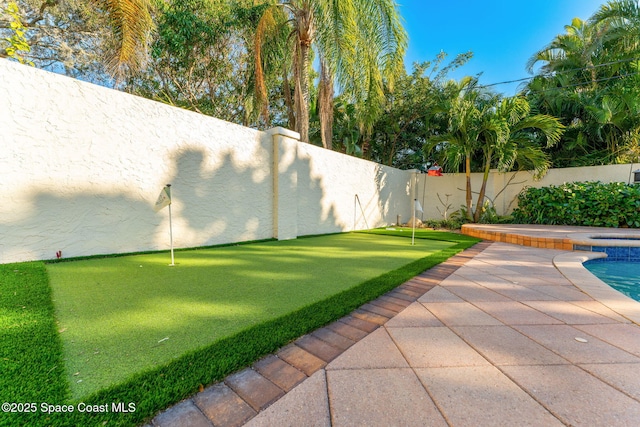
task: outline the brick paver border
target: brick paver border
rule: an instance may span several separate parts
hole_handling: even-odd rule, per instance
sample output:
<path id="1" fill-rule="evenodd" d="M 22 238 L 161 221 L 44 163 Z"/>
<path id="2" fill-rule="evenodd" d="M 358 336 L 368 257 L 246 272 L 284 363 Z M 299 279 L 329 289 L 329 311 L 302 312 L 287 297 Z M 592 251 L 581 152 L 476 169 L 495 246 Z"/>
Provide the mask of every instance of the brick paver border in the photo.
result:
<path id="1" fill-rule="evenodd" d="M 480 242 L 472 247 L 429 269 L 380 297 L 367 303 L 341 319 L 302 337 L 281 349 L 274 355 L 270 355 L 258 361 L 252 366 L 229 376 L 224 380 L 158 414 L 146 427 L 212 426 L 217 427 L 234 427 L 241 426 L 345 351 L 354 344 L 384 324 L 489 246 L 492 242 Z"/>
<path id="2" fill-rule="evenodd" d="M 545 248 L 550 249 L 571 251 L 574 249 L 572 240 L 568 238 L 560 238 L 536 236 L 531 236 L 524 234 L 512 233 L 499 230 L 486 230 L 477 228 L 477 224 L 463 224 L 461 230 L 462 234 L 486 240 L 505 243 L 516 244 L 522 246 L 528 246 L 538 248 Z"/>

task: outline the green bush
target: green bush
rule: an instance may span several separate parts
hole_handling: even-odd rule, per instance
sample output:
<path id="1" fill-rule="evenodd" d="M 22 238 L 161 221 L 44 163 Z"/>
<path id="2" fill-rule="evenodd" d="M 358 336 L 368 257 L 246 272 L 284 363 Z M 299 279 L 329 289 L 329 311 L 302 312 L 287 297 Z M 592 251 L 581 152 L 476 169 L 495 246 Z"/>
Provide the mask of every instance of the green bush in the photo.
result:
<path id="1" fill-rule="evenodd" d="M 506 224 L 513 223 L 513 220 L 511 216 L 506 216 L 498 215 L 496 210 L 492 203 L 487 200 L 480 209 L 480 216 L 478 220 L 478 224 Z M 450 219 L 458 222 L 459 224 L 458 229 L 464 224 L 468 222 L 467 215 L 467 207 L 462 205 L 459 210 L 452 213 Z"/>
<path id="2" fill-rule="evenodd" d="M 459 230 L 464 222 L 458 219 L 450 218 L 445 220 L 425 219 L 423 222 L 424 226 L 429 227 L 435 229 Z"/>
<path id="3" fill-rule="evenodd" d="M 519 223 L 557 225 L 593 226 L 610 227 L 640 227 L 640 186 L 616 182 L 612 183 L 590 182 L 574 182 L 561 185 L 538 188 L 529 187 L 522 190 L 518 197 L 518 206 L 513 213 L 514 222 Z"/>

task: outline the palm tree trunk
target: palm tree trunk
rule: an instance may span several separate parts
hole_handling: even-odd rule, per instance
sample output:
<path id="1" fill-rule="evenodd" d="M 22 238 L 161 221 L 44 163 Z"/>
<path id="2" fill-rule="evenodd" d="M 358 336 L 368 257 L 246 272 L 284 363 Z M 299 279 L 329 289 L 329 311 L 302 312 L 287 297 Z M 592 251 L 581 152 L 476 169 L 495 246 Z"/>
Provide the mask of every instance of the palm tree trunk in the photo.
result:
<path id="1" fill-rule="evenodd" d="M 467 153 L 465 160 L 465 165 L 466 187 L 466 195 L 467 219 L 471 222 L 475 221 L 472 215 L 472 202 L 471 181 L 470 172 L 471 168 L 470 159 L 470 153 Z"/>
<path id="2" fill-rule="evenodd" d="M 296 104 L 296 126 L 297 130 L 300 135 L 300 140 L 304 142 L 309 142 L 309 53 L 310 47 L 303 42 L 301 42 L 299 46 L 300 51 L 299 64 L 299 70 L 296 81 L 296 89 L 295 94 L 297 103 Z"/>
<path id="3" fill-rule="evenodd" d="M 485 166 L 483 175 L 483 179 L 480 191 L 478 197 L 474 214 L 474 222 L 479 222 L 482 211 L 484 204 L 484 200 L 486 192 L 486 188 L 490 170 L 490 166 L 492 154 L 488 154 L 485 160 Z"/>
<path id="4" fill-rule="evenodd" d="M 363 132 L 362 135 L 362 143 L 361 148 L 362 154 L 362 158 L 367 160 L 371 160 L 371 146 L 370 141 L 371 137 L 367 132 Z"/>
<path id="5" fill-rule="evenodd" d="M 318 91 L 319 113 L 322 143 L 324 148 L 332 150 L 333 128 L 333 101 L 334 95 L 333 78 L 332 74 L 324 60 L 321 59 L 321 71 Z"/>
<path id="6" fill-rule="evenodd" d="M 283 69 L 283 86 L 284 98 L 287 111 L 288 123 L 289 129 L 296 129 L 295 108 L 295 104 L 292 98 L 291 93 L 288 76 L 288 72 L 286 64 Z"/>

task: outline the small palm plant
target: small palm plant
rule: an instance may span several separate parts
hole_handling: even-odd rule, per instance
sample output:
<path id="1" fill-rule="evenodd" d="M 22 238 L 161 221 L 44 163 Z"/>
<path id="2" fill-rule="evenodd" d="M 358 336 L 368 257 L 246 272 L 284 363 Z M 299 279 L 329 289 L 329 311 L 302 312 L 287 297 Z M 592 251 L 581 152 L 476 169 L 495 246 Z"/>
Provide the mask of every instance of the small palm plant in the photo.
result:
<path id="1" fill-rule="evenodd" d="M 483 212 L 487 183 L 491 167 L 506 172 L 515 168 L 533 170 L 536 178 L 542 176 L 550 166 L 550 162 L 540 143 L 541 139 L 546 141 L 546 147 L 551 147 L 559 141 L 564 128 L 557 118 L 540 114 L 532 115 L 528 101 L 521 97 L 502 98 L 497 95 L 482 93 L 473 86 L 475 79 L 462 80 L 460 95 L 452 100 L 449 106 L 449 123 L 446 133 L 430 138 L 425 146 L 427 152 L 438 151 L 445 160 L 445 166 L 457 171 L 463 162 L 466 179 L 466 200 L 465 213 L 468 221 L 478 222 Z M 472 160 L 477 155 L 483 156 L 480 165 L 483 174 L 483 178 L 475 209 L 472 202 L 471 174 Z"/>

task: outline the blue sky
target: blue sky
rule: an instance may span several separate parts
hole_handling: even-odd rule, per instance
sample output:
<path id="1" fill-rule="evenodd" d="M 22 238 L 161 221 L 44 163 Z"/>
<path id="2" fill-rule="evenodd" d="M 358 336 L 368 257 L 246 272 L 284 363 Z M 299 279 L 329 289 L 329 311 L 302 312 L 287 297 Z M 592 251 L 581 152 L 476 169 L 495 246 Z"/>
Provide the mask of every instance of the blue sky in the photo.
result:
<path id="1" fill-rule="evenodd" d="M 490 84 L 527 77 L 526 62 L 534 53 L 544 47 L 558 34 L 564 33 L 564 26 L 570 24 L 574 16 L 587 20 L 607 0 L 398 0 L 405 27 L 409 35 L 409 44 L 405 61 L 409 72 L 413 63 L 432 60 L 441 51 L 446 52 L 451 60 L 457 54 L 472 50 L 475 56 L 464 66 L 449 76 L 458 79 L 466 75 L 475 75 L 481 72 L 480 84 Z M 509 96 L 515 94 L 518 84 L 494 86 L 495 90 Z"/>

